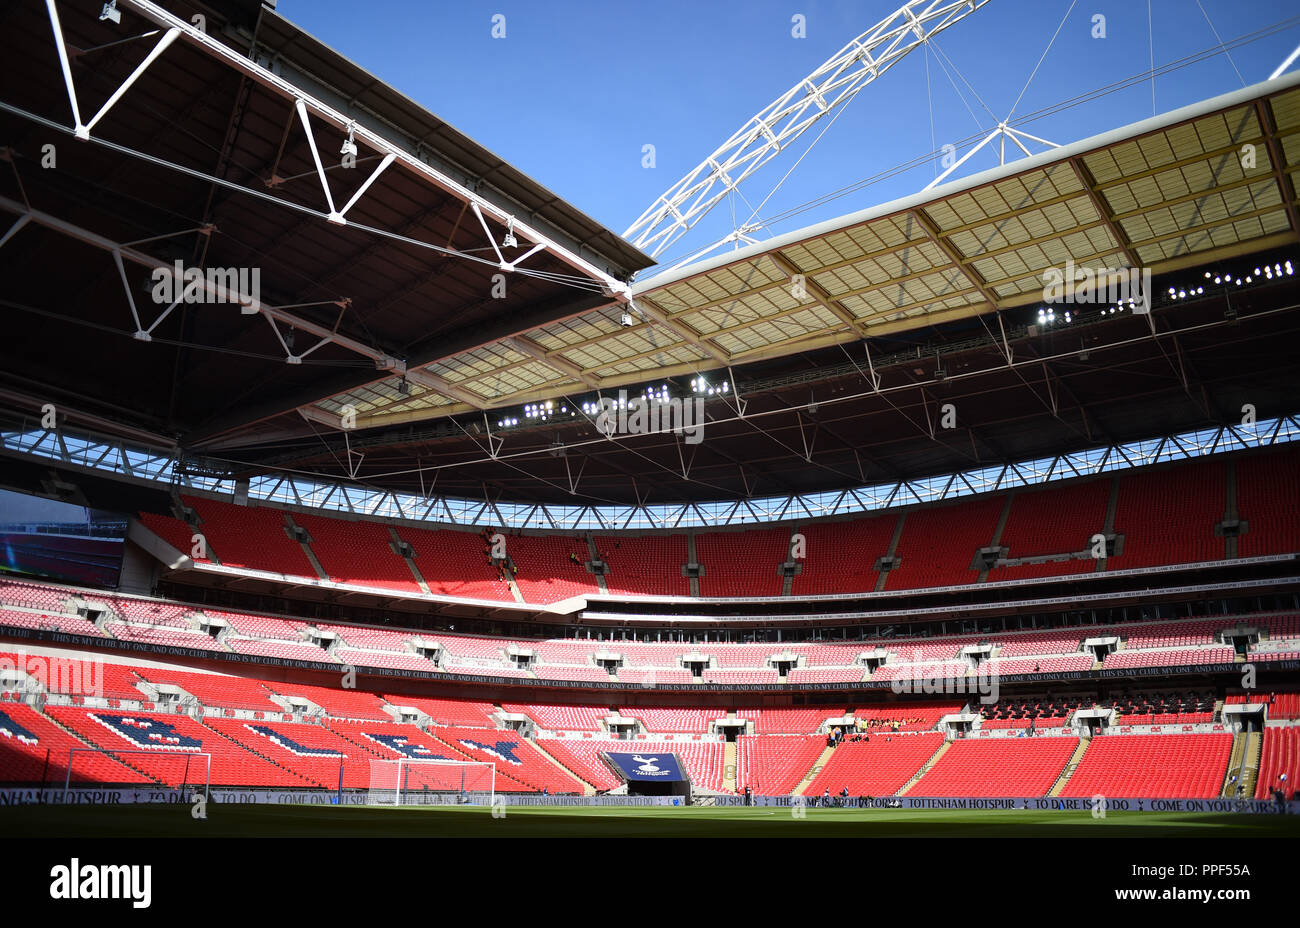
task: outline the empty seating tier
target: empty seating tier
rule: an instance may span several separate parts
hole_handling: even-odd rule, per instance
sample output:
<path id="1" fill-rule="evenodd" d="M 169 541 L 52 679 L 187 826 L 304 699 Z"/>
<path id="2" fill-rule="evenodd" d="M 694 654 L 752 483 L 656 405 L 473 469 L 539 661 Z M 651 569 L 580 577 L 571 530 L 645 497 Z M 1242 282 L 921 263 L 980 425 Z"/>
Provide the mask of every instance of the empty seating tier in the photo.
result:
<path id="1" fill-rule="evenodd" d="M 1204 734 L 1131 735 L 1105 735 L 1093 738 L 1061 794 L 1070 797 L 1090 797 L 1098 794 L 1113 797 L 1209 798 L 1218 795 L 1223 783 L 1232 746 L 1232 735 L 1210 733 Z"/>

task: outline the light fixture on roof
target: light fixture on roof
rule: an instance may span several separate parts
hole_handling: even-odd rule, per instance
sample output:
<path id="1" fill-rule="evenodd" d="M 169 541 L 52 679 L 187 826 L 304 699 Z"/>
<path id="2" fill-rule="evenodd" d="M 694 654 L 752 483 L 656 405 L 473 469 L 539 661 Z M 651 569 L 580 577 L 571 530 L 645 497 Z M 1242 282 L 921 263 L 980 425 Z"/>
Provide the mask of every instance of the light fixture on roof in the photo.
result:
<path id="1" fill-rule="evenodd" d="M 110 21 L 116 24 L 120 24 L 121 20 L 121 13 L 116 7 L 116 0 L 112 0 L 104 5 L 99 16 L 99 21 Z"/>
<path id="2" fill-rule="evenodd" d="M 409 393 L 409 383 L 404 377 L 397 383 L 397 391 L 402 396 L 407 396 Z"/>
<path id="3" fill-rule="evenodd" d="M 512 248 L 517 247 L 518 243 L 513 231 L 513 216 L 508 219 L 508 227 L 502 242 L 502 247 Z"/>
<path id="4" fill-rule="evenodd" d="M 358 153 L 358 148 L 355 142 L 354 131 L 354 125 L 349 123 L 348 130 L 348 135 L 342 144 L 340 152 L 346 159 L 349 155 L 354 159 Z"/>
<path id="5" fill-rule="evenodd" d="M 623 327 L 630 327 L 634 325 L 634 320 L 632 316 L 629 312 L 624 311 L 621 315 L 620 322 Z"/>

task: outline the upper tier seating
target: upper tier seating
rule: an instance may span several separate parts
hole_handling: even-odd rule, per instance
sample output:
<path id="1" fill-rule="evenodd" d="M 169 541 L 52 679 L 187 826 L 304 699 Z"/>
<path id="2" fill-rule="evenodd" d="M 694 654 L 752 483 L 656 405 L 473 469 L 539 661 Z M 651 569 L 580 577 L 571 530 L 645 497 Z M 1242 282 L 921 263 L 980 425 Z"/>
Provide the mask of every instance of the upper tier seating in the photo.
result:
<path id="1" fill-rule="evenodd" d="M 999 544 L 1007 549 L 1006 557 L 1016 559 L 1048 555 L 1072 554 L 1089 550 L 1092 535 L 1103 530 L 1112 481 L 1109 476 L 1040 489 L 1021 489 L 1013 496 L 1007 520 Z M 993 582 L 1092 572 L 1097 564 L 1094 560 L 1072 558 L 1068 560 L 998 567 L 989 573 L 988 581 Z"/>
<path id="2" fill-rule="evenodd" d="M 224 566 L 247 568 L 316 579 L 316 573 L 300 544 L 289 536 L 285 528 L 286 512 L 275 508 L 237 505 L 203 498 L 184 496 L 183 501 L 198 513 L 201 521 L 198 530 L 205 538 L 210 551 L 215 552 Z"/>
<path id="3" fill-rule="evenodd" d="M 451 530 L 434 531 L 403 526 L 399 533 L 404 540 L 410 543 L 415 554 L 414 563 L 433 595 L 504 601 L 513 599 L 508 583 L 500 576 L 490 560 L 491 545 L 477 533 Z"/>
<path id="4" fill-rule="evenodd" d="M 1225 556 L 1225 540 L 1214 533 L 1214 526 L 1223 520 L 1226 506 L 1226 468 L 1221 458 L 1186 462 L 1154 471 L 1127 472 L 1121 477 L 1114 529 L 1125 537 L 1122 554 L 1107 560 L 1107 570 L 1130 569 L 1177 563 L 1222 560 Z"/>
<path id="5" fill-rule="evenodd" d="M 880 574 L 875 569 L 876 561 L 887 553 L 898 519 L 896 512 L 862 517 L 849 521 L 830 523 L 813 522 L 801 524 L 798 529 L 806 541 L 806 557 L 801 561 L 802 569 L 792 580 L 792 596 L 825 595 L 848 592 L 869 592 L 875 589 Z"/>
<path id="6" fill-rule="evenodd" d="M 44 613 L 4 609 L 0 609 L 0 625 L 37 630 L 51 630 L 90 637 L 103 638 L 103 633 L 91 622 L 83 618 L 55 613 Z"/>
<path id="7" fill-rule="evenodd" d="M 212 563 L 212 552 L 206 545 L 200 549 L 203 553 L 199 556 L 195 556 L 195 535 L 200 534 L 199 530 L 191 527 L 183 521 L 174 517 L 147 512 L 141 512 L 138 517 L 141 524 L 183 555 L 189 556 L 199 563 Z"/>
<path id="8" fill-rule="evenodd" d="M 1155 650 L 1124 650 L 1107 655 L 1103 664 L 1107 669 L 1137 667 L 1179 666 L 1201 664 L 1228 664 L 1234 661 L 1234 650 L 1224 645 L 1198 648 Z"/>
<path id="9" fill-rule="evenodd" d="M 776 567 L 789 557 L 792 534 L 802 534 L 806 545 L 790 590 L 795 597 L 874 591 L 882 577 L 875 567 L 898 533 L 898 567 L 885 573 L 884 589 L 892 591 L 968 584 L 978 581 L 977 550 L 991 545 L 1002 511 L 1008 516 L 998 541 L 1008 559 L 1065 558 L 1041 563 L 993 567 L 986 582 L 1024 580 L 1225 559 L 1229 545 L 1214 530 L 1226 515 L 1228 461 L 1217 456 L 1013 490 L 1009 503 L 1005 492 L 913 505 L 903 511 L 873 512 L 842 521 L 758 526 L 744 531 L 694 530 L 695 557 L 706 568 L 697 586 L 702 597 L 779 597 L 784 582 Z M 492 529 L 476 532 L 283 511 L 267 505 L 242 506 L 188 495 L 183 500 L 198 513 L 209 550 L 225 565 L 313 578 L 317 576 L 300 545 L 285 533 L 289 518 L 309 531 L 311 549 L 331 579 L 415 594 L 421 589 L 406 563 L 388 547 L 393 533 L 413 546 L 416 567 L 434 595 L 509 602 L 515 598 L 505 576 L 512 576 L 524 602 L 544 604 L 599 592 L 599 582 L 584 566 L 592 557 L 585 535 L 506 535 L 506 552 L 517 573 L 492 565 L 487 552 Z M 1248 525 L 1236 544 L 1239 556 L 1300 552 L 1300 449 L 1289 446 L 1233 455 L 1238 517 Z M 681 571 L 690 558 L 691 536 L 682 533 L 594 536 L 599 559 L 607 563 L 606 586 L 612 596 L 690 596 L 691 582 Z M 196 529 L 170 516 L 142 513 L 139 523 L 179 550 L 190 554 Z M 1100 564 L 1089 555 L 1091 536 L 1103 529 L 1112 490 L 1115 494 L 1114 532 L 1124 537 L 1121 550 Z"/>
<path id="10" fill-rule="evenodd" d="M 129 641 L 145 642 L 168 647 L 180 647 L 201 650 L 222 650 L 211 636 L 200 631 L 179 629 L 169 625 L 140 625 L 121 622 L 107 622 L 104 626 L 105 631 L 116 638 Z"/>
<path id="11" fill-rule="evenodd" d="M 889 573 L 885 588 L 889 590 L 914 589 L 976 583 L 980 572 L 971 566 L 979 549 L 990 545 L 1005 502 L 1004 496 L 966 498 L 957 504 L 913 509 L 907 511 L 896 554 L 901 565 Z"/>
<path id="12" fill-rule="evenodd" d="M 1232 736 L 1227 733 L 1205 734 L 1125 735 L 1105 735 L 1093 738 L 1061 794 L 1070 797 L 1089 797 L 1099 794 L 1110 797 L 1210 798 L 1218 795 L 1223 783 L 1232 746 Z"/>
<path id="13" fill-rule="evenodd" d="M 1239 457 L 1236 462 L 1237 518 L 1248 523 L 1248 530 L 1238 538 L 1238 555 L 1244 557 L 1300 552 L 1300 449 L 1292 443 L 1281 447 Z"/>
<path id="14" fill-rule="evenodd" d="M 324 570 L 331 579 L 341 582 L 371 587 L 387 588 L 409 593 L 421 593 L 420 588 L 404 559 L 394 553 L 390 546 L 391 534 L 388 526 L 368 521 L 347 521 L 337 518 L 305 515 L 294 513 L 295 522 L 306 529 L 311 539 L 310 547 Z"/>
<path id="15" fill-rule="evenodd" d="M 515 581 L 525 601 L 531 603 L 548 604 L 578 596 L 594 595 L 600 592 L 594 576 L 584 566 L 591 558 L 583 539 L 570 536 L 510 536 L 506 538 L 506 551 L 518 570 Z"/>
<path id="16" fill-rule="evenodd" d="M 785 528 L 771 529 L 754 529 L 742 532 L 704 532 L 696 535 L 696 553 L 698 561 L 704 568 L 704 574 L 700 579 L 700 595 L 706 597 L 726 597 L 781 596 L 783 580 L 777 567 L 786 561 L 790 550 L 790 531 Z"/>
<path id="17" fill-rule="evenodd" d="M 610 567 L 605 576 L 606 584 L 611 595 L 657 595 L 690 596 L 690 579 L 682 575 L 681 567 L 689 561 L 688 537 L 678 534 L 647 536 L 597 536 L 594 540 L 601 558 Z"/>

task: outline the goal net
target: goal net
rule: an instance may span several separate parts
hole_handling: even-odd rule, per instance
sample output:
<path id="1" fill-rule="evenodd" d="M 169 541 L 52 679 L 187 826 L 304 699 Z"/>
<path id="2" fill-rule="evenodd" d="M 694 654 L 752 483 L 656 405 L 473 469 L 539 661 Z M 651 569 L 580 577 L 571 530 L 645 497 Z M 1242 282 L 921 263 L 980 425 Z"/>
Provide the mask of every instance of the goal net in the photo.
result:
<path id="1" fill-rule="evenodd" d="M 495 799 L 495 764 L 489 762 L 415 758 L 372 759 L 368 805 L 403 805 L 492 804 Z"/>
<path id="2" fill-rule="evenodd" d="M 109 783 L 179 791 L 185 795 L 202 794 L 207 796 L 209 791 L 212 755 L 208 753 L 187 751 L 96 748 L 70 748 L 64 787 Z"/>

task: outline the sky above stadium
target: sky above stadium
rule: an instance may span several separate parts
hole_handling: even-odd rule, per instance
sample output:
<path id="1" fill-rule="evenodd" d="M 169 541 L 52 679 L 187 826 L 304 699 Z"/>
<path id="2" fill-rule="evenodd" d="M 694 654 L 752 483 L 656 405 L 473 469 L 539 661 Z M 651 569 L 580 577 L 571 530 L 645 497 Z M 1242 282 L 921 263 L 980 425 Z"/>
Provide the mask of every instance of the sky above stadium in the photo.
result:
<path id="1" fill-rule="evenodd" d="M 570 0 L 428 3 L 394 0 L 280 0 L 277 11 L 620 234 L 656 199 L 759 111 L 876 23 L 894 12 L 899 0 L 662 0 L 652 4 Z M 1151 0 L 1150 7 L 1139 0 L 994 0 L 938 37 L 929 53 L 918 50 L 858 94 L 810 149 L 835 114 L 822 119 L 660 258 L 664 267 L 718 240 L 755 215 L 768 224 L 756 237 L 763 239 L 916 192 L 942 171 L 945 144 L 959 157 L 1001 119 L 1026 116 L 1148 71 L 1176 65 L 1153 82 L 1149 79 L 1019 125 L 1025 131 L 1061 145 L 1264 80 L 1300 42 L 1300 11 L 1288 0 Z M 997 166 L 996 145 L 973 156 L 955 177 Z M 909 171 L 877 177 L 915 159 L 925 159 Z"/>

